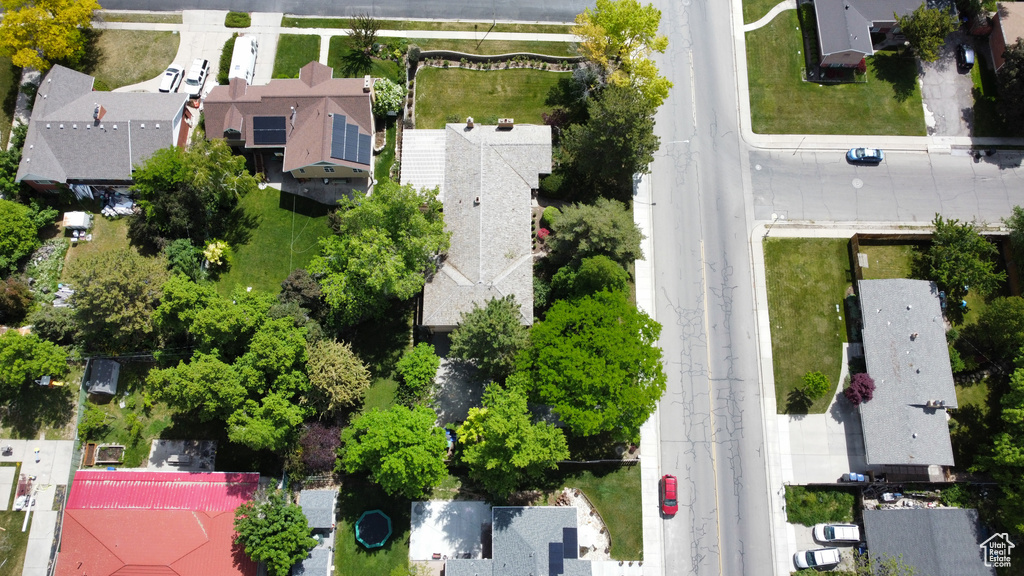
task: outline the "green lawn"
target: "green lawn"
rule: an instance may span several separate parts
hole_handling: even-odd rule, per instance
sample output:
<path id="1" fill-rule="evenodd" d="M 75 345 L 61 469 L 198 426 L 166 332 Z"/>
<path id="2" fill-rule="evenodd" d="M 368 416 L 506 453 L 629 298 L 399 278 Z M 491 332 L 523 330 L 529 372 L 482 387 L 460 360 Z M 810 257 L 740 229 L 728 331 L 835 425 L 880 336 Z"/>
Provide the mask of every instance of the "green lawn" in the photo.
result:
<path id="1" fill-rule="evenodd" d="M 802 378 L 807 372 L 819 371 L 828 376 L 833 385 L 837 385 L 842 365 L 842 345 L 846 340 L 846 314 L 842 306 L 847 290 L 852 284 L 846 239 L 769 239 L 764 244 L 764 251 L 777 409 L 779 414 L 791 411 L 792 395 L 802 384 Z M 831 399 L 828 394 L 809 405 L 808 413 L 824 413 Z M 794 406 L 792 412 L 801 412 Z M 841 312 L 835 312 L 838 304 Z"/>
<path id="2" fill-rule="evenodd" d="M 273 73 L 273 78 L 298 78 L 300 68 L 313 61 L 319 60 L 320 37 L 313 35 L 304 35 L 282 34 L 279 38 Z"/>
<path id="3" fill-rule="evenodd" d="M 634 466 L 611 466 L 593 471 L 585 471 L 568 476 L 564 482 L 564 487 L 581 489 L 601 515 L 608 529 L 611 542 L 611 558 L 621 560 L 643 560 L 642 510 L 641 495 L 641 475 L 640 466 Z"/>
<path id="4" fill-rule="evenodd" d="M 4 528 L 0 533 L 0 561 L 2 565 L 0 569 L 0 576 L 21 576 L 23 571 L 29 531 L 22 531 L 22 527 L 25 517 L 25 512 L 6 511 L 0 511 L 0 528 Z"/>
<path id="5" fill-rule="evenodd" d="M 870 245 L 860 244 L 860 252 L 868 257 L 869 263 L 868 267 L 862 267 L 863 278 L 867 280 L 876 279 L 888 279 L 911 278 L 913 261 L 919 246 L 912 244 L 898 244 Z"/>
<path id="6" fill-rule="evenodd" d="M 423 50 L 451 50 L 470 54 L 487 55 L 496 55 L 522 52 L 558 56 L 577 56 L 578 54 L 571 43 L 542 41 L 512 40 L 486 40 L 482 41 L 461 39 L 410 39 L 408 43 L 417 45 Z"/>
<path id="7" fill-rule="evenodd" d="M 218 291 L 223 295 L 229 295 L 237 284 L 271 292 L 278 292 L 282 281 L 286 279 L 292 270 L 305 267 L 319 249 L 319 239 L 332 233 L 327 224 L 328 206 L 267 187 L 244 197 L 238 204 L 250 217 L 254 217 L 258 222 L 246 244 L 233 246 L 234 254 L 230 270 L 220 276 L 217 282 Z"/>
<path id="8" fill-rule="evenodd" d="M 745 24 L 753 23 L 767 14 L 773 6 L 780 2 L 777 0 L 743 0 L 743 15 Z"/>
<path id="9" fill-rule="evenodd" d="M 421 30 L 444 31 L 463 31 L 537 33 L 565 34 L 570 33 L 571 25 L 522 23 L 500 23 L 492 26 L 492 22 L 424 21 L 379 20 L 380 30 Z M 344 18 L 316 18 L 284 17 L 282 21 L 282 27 L 309 28 L 351 28 L 353 20 Z"/>
<path id="10" fill-rule="evenodd" d="M 375 160 L 374 175 L 375 180 L 380 181 L 389 177 L 391 168 L 395 161 L 397 130 L 397 118 L 388 118 L 386 121 L 386 143 L 384 148 L 377 156 Z"/>
<path id="11" fill-rule="evenodd" d="M 2 99 L 2 106 L 0 106 L 0 147 L 5 150 L 10 135 L 20 82 L 20 69 L 13 65 L 10 58 L 5 56 L 0 56 L 0 99 Z"/>
<path id="12" fill-rule="evenodd" d="M 130 246 L 127 236 L 128 224 L 128 218 L 109 219 L 95 212 L 92 231 L 93 241 L 80 242 L 68 249 L 64 267 L 64 279 L 67 280 L 67 272 L 71 263 L 88 255 L 122 249 Z"/>
<path id="13" fill-rule="evenodd" d="M 353 50 L 348 36 L 335 36 L 330 39 L 327 64 L 333 68 L 333 74 L 335 78 L 349 77 L 354 78 L 360 78 L 367 74 L 376 77 L 387 78 L 403 86 L 405 82 L 405 71 L 397 62 L 375 58 L 371 58 Z"/>
<path id="14" fill-rule="evenodd" d="M 182 24 L 182 17 L 181 13 L 148 13 L 126 12 L 112 12 L 102 11 L 97 14 L 97 20 L 104 22 L 124 22 L 147 23 L 171 23 Z"/>
<path id="15" fill-rule="evenodd" d="M 998 406 L 999 394 L 993 394 L 987 379 L 973 384 L 959 384 L 955 386 L 958 409 L 950 411 L 950 435 L 955 461 L 958 467 L 966 470 L 976 463 L 977 455 L 986 454 L 991 450 L 993 431 L 999 430 L 1003 427 L 996 413 L 989 409 L 991 404 Z"/>
<path id="16" fill-rule="evenodd" d="M 881 52 L 867 60 L 867 83 L 827 85 L 801 81 L 801 70 L 804 65 L 803 48 L 796 11 L 786 11 L 775 18 L 769 25 L 746 34 L 751 116 L 753 132 L 766 134 L 845 134 L 922 136 L 926 135 L 920 91 L 918 87 L 915 60 L 900 58 L 890 52 Z"/>
<path id="17" fill-rule="evenodd" d="M 853 493 L 842 489 L 830 488 L 820 488 L 786 485 L 786 509 L 788 522 L 810 526 L 820 523 L 848 523 L 853 521 L 853 511 L 855 500 Z"/>
<path id="18" fill-rule="evenodd" d="M 411 501 L 401 497 L 388 496 L 380 488 L 361 479 L 349 478 L 344 481 L 339 497 L 340 517 L 337 526 L 335 545 L 335 575 L 340 576 L 387 576 L 395 569 L 408 566 Z M 380 509 L 391 518 L 393 532 L 391 538 L 381 547 L 369 551 L 355 540 L 354 524 L 364 511 Z"/>
<path id="19" fill-rule="evenodd" d="M 470 116 L 485 124 L 498 118 L 511 117 L 519 123 L 532 124 L 542 124 L 541 114 L 550 110 L 545 100 L 549 92 L 566 73 L 560 73 L 523 69 L 480 71 L 456 69 L 424 68 L 417 74 L 416 128 L 443 128 L 448 117 L 463 119 Z"/>
<path id="20" fill-rule="evenodd" d="M 180 36 L 171 32 L 139 31 L 135 30 L 103 30 L 96 41 L 93 56 L 95 63 L 90 62 L 84 65 L 85 70 L 96 77 L 96 88 L 109 90 L 151 79 L 161 74 L 172 61 L 176 54 L 179 46 Z"/>

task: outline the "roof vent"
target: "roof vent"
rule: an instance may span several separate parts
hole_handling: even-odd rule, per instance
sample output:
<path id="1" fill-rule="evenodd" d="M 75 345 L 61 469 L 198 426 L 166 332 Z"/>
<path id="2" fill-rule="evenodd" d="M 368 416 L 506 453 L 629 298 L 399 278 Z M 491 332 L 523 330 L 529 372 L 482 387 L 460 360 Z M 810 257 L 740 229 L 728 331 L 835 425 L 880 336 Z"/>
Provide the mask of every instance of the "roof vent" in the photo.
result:
<path id="1" fill-rule="evenodd" d="M 466 120 L 466 125 L 467 129 L 472 129 L 474 126 L 474 121 L 473 117 L 469 116 Z"/>
<path id="2" fill-rule="evenodd" d="M 64 129 L 64 125 L 62 122 L 60 125 L 59 123 L 59 128 L 62 129 Z"/>
<path id="3" fill-rule="evenodd" d="M 509 130 L 513 129 L 514 125 L 514 118 L 502 118 L 498 120 L 498 130 Z"/>
<path id="4" fill-rule="evenodd" d="M 474 200 L 474 205 L 479 205 L 481 202 L 481 198 L 480 196 L 476 196 Z"/>
<path id="5" fill-rule="evenodd" d="M 77 129 L 77 124 L 74 124 L 72 125 L 73 129 Z"/>
<path id="6" fill-rule="evenodd" d="M 913 341 L 917 339 L 919 335 L 919 333 L 917 332 L 915 332 L 910 335 L 910 339 Z"/>
<path id="7" fill-rule="evenodd" d="M 158 129 L 160 128 L 160 124 L 158 122 L 156 125 L 155 123 L 155 128 Z"/>
<path id="8" fill-rule="evenodd" d="M 118 128 L 118 127 L 115 123 L 113 126 L 113 130 L 117 130 Z"/>
<path id="9" fill-rule="evenodd" d="M 50 129 L 51 128 L 51 124 L 47 123 L 46 126 L 47 129 Z"/>
<path id="10" fill-rule="evenodd" d="M 99 127 L 102 130 L 106 129 L 105 128 L 103 124 L 100 124 Z"/>
<path id="11" fill-rule="evenodd" d="M 140 126 L 141 129 L 144 129 L 145 127 L 145 123 L 141 123 Z"/>
<path id="12" fill-rule="evenodd" d="M 912 309 L 912 305 L 908 304 L 907 306 L 907 310 L 911 310 Z"/>

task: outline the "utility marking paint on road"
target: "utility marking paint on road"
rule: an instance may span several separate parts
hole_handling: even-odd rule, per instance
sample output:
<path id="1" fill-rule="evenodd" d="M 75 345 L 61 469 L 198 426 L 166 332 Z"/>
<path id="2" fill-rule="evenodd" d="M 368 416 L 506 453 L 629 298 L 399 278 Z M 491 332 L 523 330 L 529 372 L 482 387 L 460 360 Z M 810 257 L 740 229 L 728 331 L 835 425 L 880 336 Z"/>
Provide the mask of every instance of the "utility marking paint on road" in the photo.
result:
<path id="1" fill-rule="evenodd" d="M 705 327 L 706 368 L 709 397 L 710 453 L 712 460 L 712 469 L 714 477 L 715 507 L 717 543 L 717 554 L 719 569 L 719 574 L 724 574 L 724 569 L 722 557 L 722 545 L 721 522 L 718 488 L 717 460 L 715 446 L 716 431 L 715 427 L 714 400 L 712 381 L 709 310 L 708 287 L 704 242 L 702 233 L 700 242 L 701 260 L 701 271 L 703 290 L 703 300 Z M 698 204 L 702 199 L 698 193 Z"/>

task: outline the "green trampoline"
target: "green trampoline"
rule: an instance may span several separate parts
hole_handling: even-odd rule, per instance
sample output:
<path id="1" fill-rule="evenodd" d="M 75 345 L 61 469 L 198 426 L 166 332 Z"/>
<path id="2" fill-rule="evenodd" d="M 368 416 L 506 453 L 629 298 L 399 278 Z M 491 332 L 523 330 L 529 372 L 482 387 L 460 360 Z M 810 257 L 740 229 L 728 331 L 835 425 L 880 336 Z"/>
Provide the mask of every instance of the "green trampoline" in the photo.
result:
<path id="1" fill-rule="evenodd" d="M 392 528 L 391 519 L 379 509 L 364 512 L 357 521 L 355 527 L 356 540 L 366 548 L 378 548 L 384 545 L 390 537 L 392 533 Z"/>

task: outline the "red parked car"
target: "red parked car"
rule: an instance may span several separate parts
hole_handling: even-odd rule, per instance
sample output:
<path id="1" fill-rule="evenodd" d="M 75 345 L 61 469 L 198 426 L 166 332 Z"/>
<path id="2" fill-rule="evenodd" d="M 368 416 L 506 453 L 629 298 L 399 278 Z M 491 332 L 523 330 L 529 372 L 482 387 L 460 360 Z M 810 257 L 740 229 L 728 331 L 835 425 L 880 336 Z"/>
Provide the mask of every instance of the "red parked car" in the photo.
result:
<path id="1" fill-rule="evenodd" d="M 673 516 L 678 512 L 677 493 L 677 478 L 672 475 L 665 475 L 661 478 L 660 487 L 660 500 L 662 513 L 667 516 Z"/>

